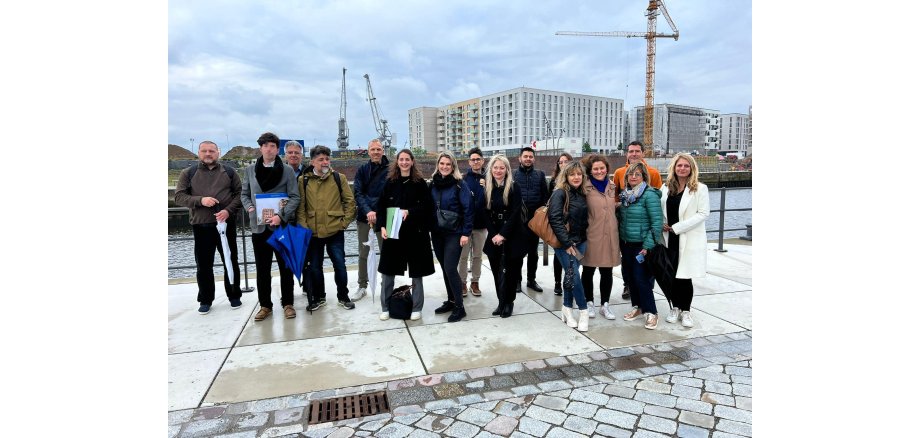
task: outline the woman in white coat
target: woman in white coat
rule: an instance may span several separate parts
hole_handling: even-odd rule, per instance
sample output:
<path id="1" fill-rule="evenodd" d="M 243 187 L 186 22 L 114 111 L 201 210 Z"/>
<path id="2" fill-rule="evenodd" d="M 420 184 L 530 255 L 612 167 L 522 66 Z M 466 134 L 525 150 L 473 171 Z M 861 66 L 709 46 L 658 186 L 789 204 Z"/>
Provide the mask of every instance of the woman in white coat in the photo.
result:
<path id="1" fill-rule="evenodd" d="M 706 256 L 707 244 L 705 222 L 710 213 L 708 187 L 698 180 L 699 173 L 697 164 L 691 155 L 684 153 L 677 153 L 673 158 L 669 166 L 667 181 L 663 185 L 661 203 L 664 216 L 663 232 L 664 242 L 671 260 L 676 262 L 676 273 L 672 288 L 672 307 L 669 316 L 665 319 L 669 323 L 676 323 L 679 319 L 684 327 L 693 327 L 694 324 L 690 314 L 690 308 L 693 296 L 692 278 L 700 278 L 706 276 Z"/>

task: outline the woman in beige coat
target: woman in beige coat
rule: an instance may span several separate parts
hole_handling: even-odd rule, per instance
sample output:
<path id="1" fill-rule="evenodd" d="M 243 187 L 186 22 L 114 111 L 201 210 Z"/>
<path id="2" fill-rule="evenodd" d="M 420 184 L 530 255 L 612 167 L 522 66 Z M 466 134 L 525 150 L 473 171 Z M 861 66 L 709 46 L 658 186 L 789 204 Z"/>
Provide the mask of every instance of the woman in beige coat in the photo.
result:
<path id="1" fill-rule="evenodd" d="M 596 314 L 594 302 L 593 279 L 595 269 L 599 269 L 601 298 L 600 314 L 607 319 L 614 320 L 616 316 L 608 305 L 613 284 L 612 268 L 620 265 L 620 255 L 618 225 L 615 213 L 617 199 L 615 186 L 610 179 L 609 164 L 606 158 L 600 155 L 592 154 L 583 160 L 586 170 L 590 173 L 589 184 L 585 184 L 588 212 L 587 239 L 589 243 L 582 261 L 583 267 L 581 278 L 588 306 L 588 316 L 594 318 Z"/>
<path id="2" fill-rule="evenodd" d="M 664 242 L 671 260 L 676 262 L 677 269 L 672 288 L 671 298 L 673 306 L 666 321 L 673 324 L 679 320 L 684 327 L 693 327 L 694 323 L 690 315 L 690 308 L 693 296 L 692 278 L 700 278 L 706 276 L 706 254 L 707 246 L 705 222 L 710 212 L 708 186 L 698 181 L 699 172 L 697 164 L 690 154 L 678 153 L 673 158 L 669 166 L 668 177 L 662 188 L 661 204 L 664 215 L 663 232 Z"/>

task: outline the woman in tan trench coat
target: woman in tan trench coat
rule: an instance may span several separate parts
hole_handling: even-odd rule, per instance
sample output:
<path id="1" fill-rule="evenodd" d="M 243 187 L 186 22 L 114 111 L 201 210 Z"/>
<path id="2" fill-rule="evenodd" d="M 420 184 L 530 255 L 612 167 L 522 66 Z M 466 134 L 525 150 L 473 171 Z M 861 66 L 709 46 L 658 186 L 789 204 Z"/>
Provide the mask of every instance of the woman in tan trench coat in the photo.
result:
<path id="1" fill-rule="evenodd" d="M 617 200 L 615 187 L 610 178 L 608 162 L 604 156 L 593 154 L 582 160 L 590 176 L 585 187 L 588 209 L 587 248 L 582 262 L 583 268 L 581 279 L 588 305 L 588 315 L 592 318 L 596 316 L 594 301 L 593 280 L 595 269 L 599 269 L 601 298 L 600 314 L 607 319 L 614 320 L 615 316 L 609 303 L 613 283 L 612 268 L 620 265 L 620 254 L 618 230 L 618 224 L 615 213 Z"/>

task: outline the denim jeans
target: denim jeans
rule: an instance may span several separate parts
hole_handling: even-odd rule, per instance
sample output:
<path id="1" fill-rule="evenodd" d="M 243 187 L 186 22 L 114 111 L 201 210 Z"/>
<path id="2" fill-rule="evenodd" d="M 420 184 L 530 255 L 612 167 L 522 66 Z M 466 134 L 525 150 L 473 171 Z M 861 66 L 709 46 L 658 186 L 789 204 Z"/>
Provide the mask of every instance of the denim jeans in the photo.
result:
<path id="1" fill-rule="evenodd" d="M 648 313 L 657 314 L 657 310 L 653 293 L 654 278 L 648 265 L 648 260 L 640 264 L 635 258 L 643 248 L 642 242 L 625 242 L 621 240 L 620 243 L 622 258 L 622 274 L 628 285 L 631 293 L 630 298 L 632 305 L 640 308 L 643 313 Z"/>
<path id="2" fill-rule="evenodd" d="M 569 267 L 571 262 L 574 262 L 574 288 L 570 291 L 563 288 L 563 306 L 572 308 L 573 295 L 579 310 L 587 310 L 587 305 L 583 285 L 579 273 L 580 263 L 575 257 L 570 255 L 566 252 L 566 248 L 554 249 L 556 257 L 558 258 L 563 270 L 563 280 L 564 278 L 564 273 Z M 584 255 L 587 244 L 586 242 L 582 242 L 576 245 L 577 250 Z"/>
<path id="3" fill-rule="evenodd" d="M 323 250 L 325 249 L 332 262 L 335 273 L 334 277 L 337 289 L 337 297 L 339 301 L 348 301 L 347 274 L 345 262 L 344 237 L 344 230 L 325 238 L 312 237 L 309 244 L 308 257 L 310 262 L 312 295 L 314 300 L 325 299 L 326 297 L 323 270 Z"/>

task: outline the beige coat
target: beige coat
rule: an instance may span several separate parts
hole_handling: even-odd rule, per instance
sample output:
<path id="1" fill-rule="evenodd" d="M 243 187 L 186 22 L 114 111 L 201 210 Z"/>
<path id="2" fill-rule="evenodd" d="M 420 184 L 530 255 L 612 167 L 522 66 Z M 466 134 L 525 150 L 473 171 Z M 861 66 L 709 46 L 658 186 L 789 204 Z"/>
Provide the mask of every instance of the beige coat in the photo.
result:
<path id="1" fill-rule="evenodd" d="M 691 192 L 685 187 L 678 209 L 679 216 L 677 222 L 672 226 L 673 232 L 679 236 L 679 256 L 676 277 L 682 279 L 706 277 L 706 263 L 707 241 L 705 222 L 710 213 L 708 187 L 702 183 L 698 183 L 697 191 Z M 661 203 L 664 216 L 664 223 L 668 224 L 667 210 L 668 188 L 663 184 Z M 668 233 L 663 232 L 664 246 L 668 245 Z"/>
<path id="2" fill-rule="evenodd" d="M 605 194 L 599 193 L 586 177 L 585 182 L 585 187 L 588 210 L 587 248 L 582 264 L 593 267 L 612 267 L 619 266 L 621 262 L 619 243 L 618 224 L 615 213 L 617 198 L 615 194 L 616 189 L 612 180 L 607 186 Z"/>

